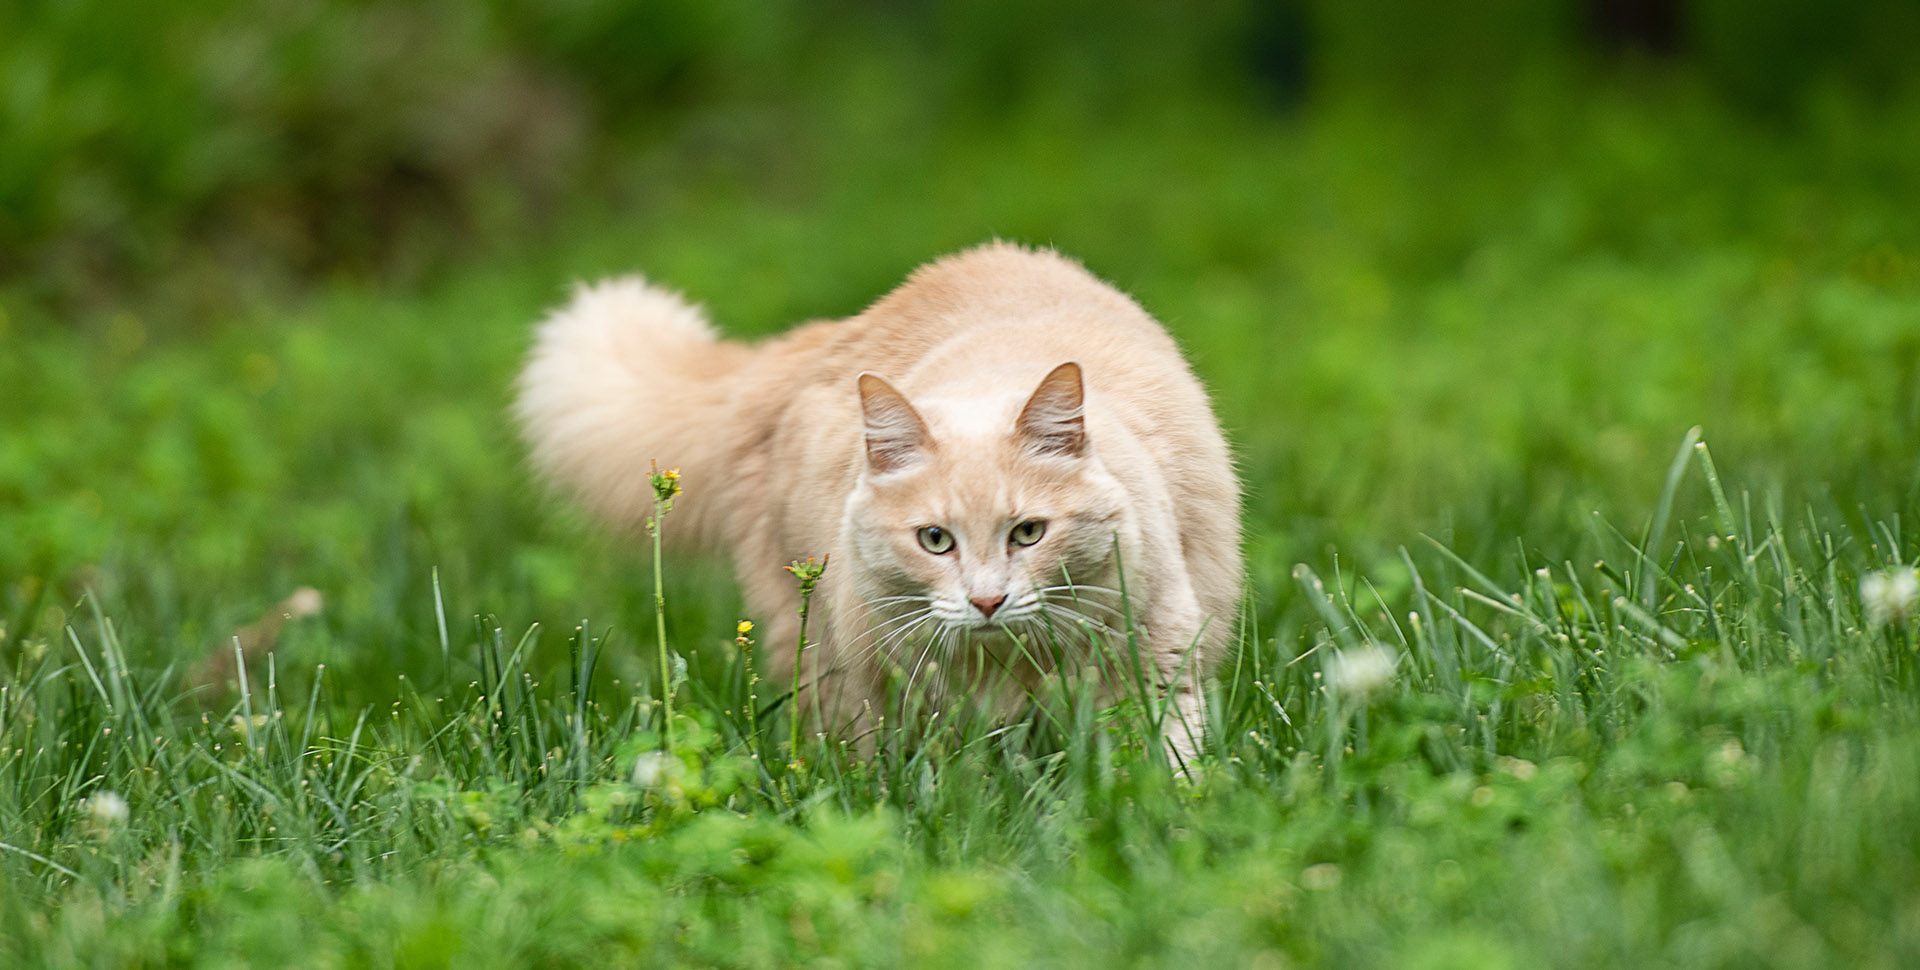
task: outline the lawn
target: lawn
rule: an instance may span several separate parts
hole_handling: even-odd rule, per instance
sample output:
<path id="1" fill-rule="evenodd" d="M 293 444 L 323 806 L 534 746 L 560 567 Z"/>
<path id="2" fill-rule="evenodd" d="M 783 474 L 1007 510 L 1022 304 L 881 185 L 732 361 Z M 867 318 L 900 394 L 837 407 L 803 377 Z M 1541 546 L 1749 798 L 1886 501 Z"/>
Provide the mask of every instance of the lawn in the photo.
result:
<path id="1" fill-rule="evenodd" d="M 746 149 L 700 129 L 622 160 L 625 180 L 650 187 L 607 212 L 579 200 L 537 236 L 478 242 L 446 267 L 400 284 L 351 275 L 197 314 L 127 302 L 69 312 L 1 290 L 0 309 L 0 963 L 8 966 L 1421 967 L 1907 967 L 1920 955 L 1920 617 L 1901 589 L 1920 542 L 1920 112 L 1834 93 L 1787 122 L 1734 109 L 1688 77 L 1630 73 L 1603 82 L 1550 75 L 1494 100 L 1435 98 L 1412 111 L 1358 93 L 1298 109 L 1164 100 L 1096 116 L 1041 99 L 994 113 L 924 120 L 870 77 L 862 107 L 817 119 L 802 138 L 742 120 Z M 924 259 L 995 236 L 1058 246 L 1135 296 L 1173 330 L 1213 393 L 1246 481 L 1249 588 L 1236 652 L 1212 685 L 1211 751 L 1188 777 L 1167 770 L 1141 705 L 1096 710 L 1069 690 L 1012 725 L 935 721 L 872 762 L 818 736 L 791 747 L 778 686 L 753 682 L 726 563 L 667 562 L 668 645 L 687 660 L 671 754 L 663 759 L 650 558 L 640 537 L 605 535 L 533 484 L 504 412 L 532 322 L 575 281 L 633 268 L 689 292 L 733 335 L 855 312 Z M 270 633 L 258 624 L 301 586 L 319 591 L 321 609 Z M 236 670 L 236 634 L 261 656 Z"/>

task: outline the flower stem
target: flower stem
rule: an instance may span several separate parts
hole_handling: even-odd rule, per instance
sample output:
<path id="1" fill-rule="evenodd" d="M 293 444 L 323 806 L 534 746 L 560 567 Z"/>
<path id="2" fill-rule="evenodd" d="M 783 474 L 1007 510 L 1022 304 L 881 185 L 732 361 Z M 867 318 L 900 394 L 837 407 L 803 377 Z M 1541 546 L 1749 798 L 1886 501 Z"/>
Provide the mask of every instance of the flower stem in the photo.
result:
<path id="1" fill-rule="evenodd" d="M 798 763 L 801 714 L 799 706 L 799 688 L 802 662 L 807 641 L 806 634 L 811 593 L 811 588 L 803 586 L 801 600 L 798 612 L 799 618 L 799 630 L 793 671 L 792 690 L 790 695 L 792 717 L 791 722 L 790 757 L 793 762 Z"/>
<path id="2" fill-rule="evenodd" d="M 657 640 L 660 668 L 663 711 L 662 750 L 671 753 L 673 740 L 672 677 L 666 638 L 660 523 L 664 510 L 660 501 L 656 500 L 655 515 L 648 521 L 652 544 L 654 598 Z"/>
<path id="3" fill-rule="evenodd" d="M 752 757 L 759 759 L 762 739 L 758 729 L 757 718 L 758 697 L 757 692 L 759 678 L 753 664 L 753 641 L 750 635 L 754 625 L 749 621 L 743 620 L 737 626 L 736 642 L 744 666 L 745 708 Z"/>
<path id="4" fill-rule="evenodd" d="M 673 733 L 673 712 L 672 708 L 673 674 L 666 637 L 664 610 L 665 606 L 662 569 L 661 528 L 663 518 L 672 508 L 674 498 L 682 492 L 678 468 L 661 471 L 655 464 L 649 478 L 655 497 L 654 512 L 645 522 L 652 544 L 654 594 L 657 641 L 661 671 L 661 688 L 663 709 L 662 750 L 671 753 Z"/>
<path id="5" fill-rule="evenodd" d="M 806 633 L 811 599 L 815 587 L 827 564 L 826 556 L 817 561 L 810 557 L 804 563 L 796 561 L 785 568 L 798 580 L 800 599 L 798 611 L 799 622 L 790 699 L 792 710 L 789 756 L 792 764 L 799 764 L 799 750 L 801 716 L 799 694 L 801 667 L 807 643 Z"/>

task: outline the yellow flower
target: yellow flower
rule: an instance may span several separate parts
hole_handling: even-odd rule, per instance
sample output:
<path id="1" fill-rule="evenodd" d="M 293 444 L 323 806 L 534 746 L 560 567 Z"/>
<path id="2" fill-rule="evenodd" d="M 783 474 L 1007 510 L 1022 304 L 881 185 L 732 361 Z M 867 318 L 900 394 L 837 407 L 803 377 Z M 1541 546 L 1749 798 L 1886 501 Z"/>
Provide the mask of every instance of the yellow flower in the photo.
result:
<path id="1" fill-rule="evenodd" d="M 827 565 L 826 557 L 816 560 L 814 556 L 809 556 L 804 563 L 797 560 L 783 568 L 800 580 L 803 592 L 810 591 L 812 587 L 812 583 L 822 575 Z"/>
<path id="2" fill-rule="evenodd" d="M 680 474 L 678 467 L 659 471 L 657 467 L 650 475 L 651 484 L 655 493 L 657 501 L 669 505 L 674 497 L 681 493 Z"/>
<path id="3" fill-rule="evenodd" d="M 737 633 L 741 636 L 745 636 L 751 633 L 755 625 L 750 620 L 741 620 L 737 625 Z"/>

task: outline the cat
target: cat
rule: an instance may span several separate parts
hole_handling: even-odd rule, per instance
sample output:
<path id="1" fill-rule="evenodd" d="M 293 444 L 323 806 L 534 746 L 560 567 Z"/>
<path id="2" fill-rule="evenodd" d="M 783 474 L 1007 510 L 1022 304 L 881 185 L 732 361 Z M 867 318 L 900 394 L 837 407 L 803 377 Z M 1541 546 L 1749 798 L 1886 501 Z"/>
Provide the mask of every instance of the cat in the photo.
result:
<path id="1" fill-rule="evenodd" d="M 824 730 L 864 734 L 893 691 L 960 692 L 1004 710 L 1053 671 L 1101 644 L 1139 651 L 1103 680 L 1110 697 L 1137 671 L 1156 688 L 1169 751 L 1183 761 L 1201 751 L 1205 720 L 1201 683 L 1229 645 L 1242 591 L 1239 487 L 1227 444 L 1203 390 L 1167 332 L 1129 298 L 1057 252 L 994 242 L 934 261 L 856 317 L 809 323 L 757 345 L 719 339 L 695 305 L 636 276 L 585 286 L 541 323 L 513 405 L 537 472 L 611 525 L 638 526 L 653 509 L 650 467 L 679 467 L 685 490 L 663 523 L 663 539 L 677 546 L 728 550 L 750 609 L 762 620 L 776 678 L 792 673 L 799 593 L 786 563 L 825 555 L 829 564 L 813 597 L 802 673 Z"/>

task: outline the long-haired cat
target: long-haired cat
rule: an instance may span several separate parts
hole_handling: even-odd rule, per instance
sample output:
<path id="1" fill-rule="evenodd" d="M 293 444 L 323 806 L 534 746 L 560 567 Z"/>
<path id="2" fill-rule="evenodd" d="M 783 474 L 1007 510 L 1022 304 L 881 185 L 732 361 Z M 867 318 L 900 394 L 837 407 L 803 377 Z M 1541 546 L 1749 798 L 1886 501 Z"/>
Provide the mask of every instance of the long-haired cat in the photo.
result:
<path id="1" fill-rule="evenodd" d="M 756 345 L 717 339 L 699 309 L 635 276 L 588 286 L 541 323 L 515 408 L 537 468 L 609 523 L 637 526 L 652 509 L 649 466 L 680 467 L 685 490 L 665 524 L 664 537 L 684 547 L 727 549 L 777 665 L 792 670 L 798 592 L 784 564 L 811 556 L 831 556 L 813 602 L 803 673 L 828 730 L 861 730 L 895 690 L 927 688 L 1000 706 L 1059 667 L 1104 665 L 1061 654 L 1137 645 L 1138 654 L 1104 668 L 1142 671 L 1170 713 L 1164 731 L 1176 755 L 1193 755 L 1205 726 L 1199 682 L 1230 641 L 1241 590 L 1238 487 L 1227 447 L 1204 393 L 1168 334 L 1133 301 L 1062 255 L 996 242 L 930 263 L 866 311 L 845 320 L 814 322 Z"/>

